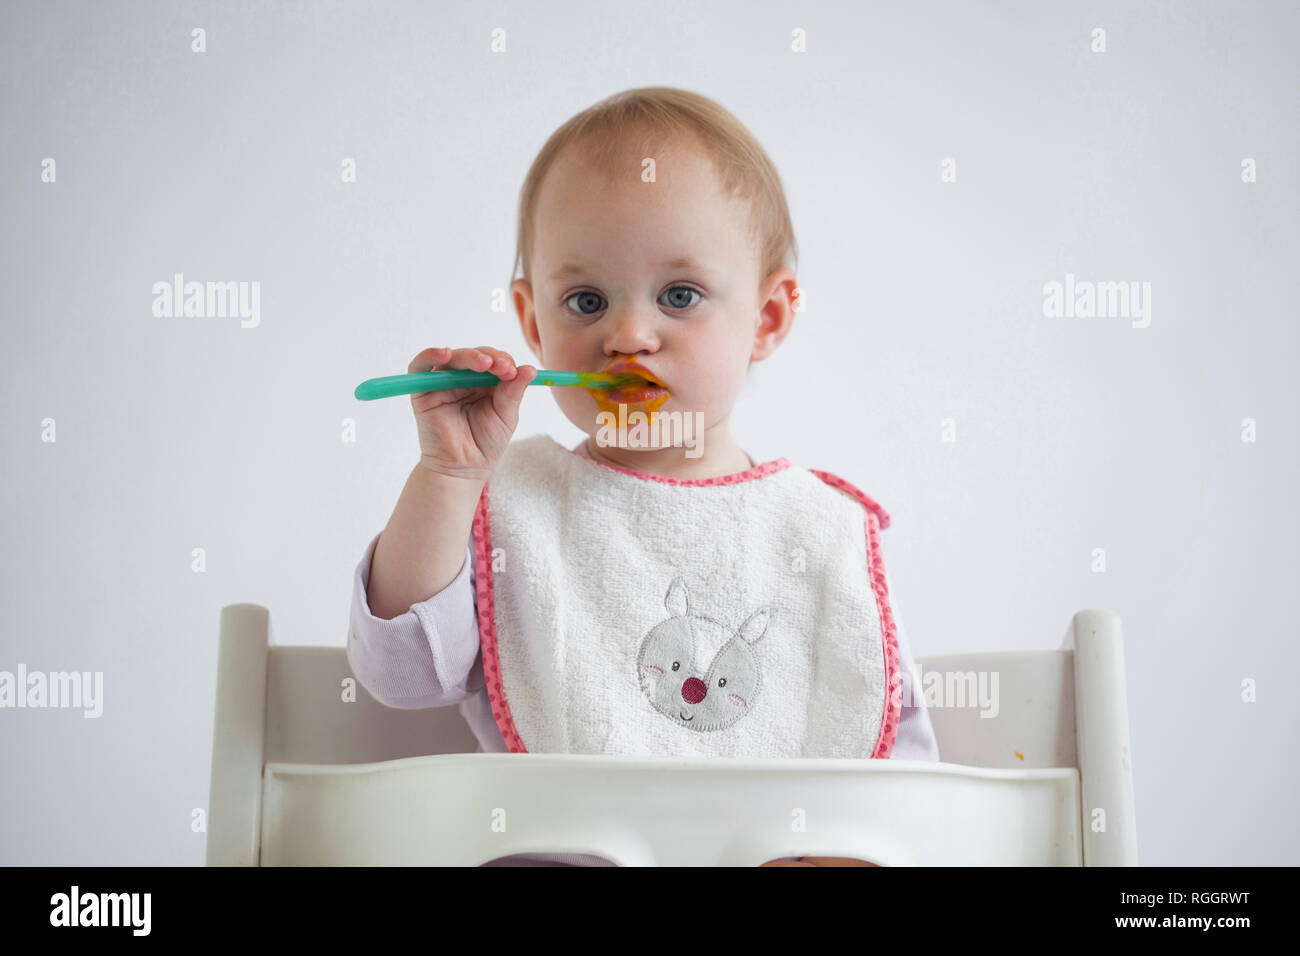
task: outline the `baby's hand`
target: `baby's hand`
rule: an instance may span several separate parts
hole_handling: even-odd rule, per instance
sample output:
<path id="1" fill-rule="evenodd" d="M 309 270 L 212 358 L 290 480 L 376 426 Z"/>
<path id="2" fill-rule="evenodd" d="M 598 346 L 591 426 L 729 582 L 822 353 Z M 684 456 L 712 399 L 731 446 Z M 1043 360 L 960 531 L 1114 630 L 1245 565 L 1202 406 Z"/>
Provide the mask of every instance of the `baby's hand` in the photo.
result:
<path id="1" fill-rule="evenodd" d="M 875 867 L 879 864 L 853 858 L 819 857 L 799 857 L 794 860 L 773 860 L 760 865 L 765 866 L 796 867 L 805 866 L 862 866 Z"/>
<path id="2" fill-rule="evenodd" d="M 486 481 L 506 448 L 518 422 L 518 409 L 525 387 L 538 374 L 534 366 L 516 367 L 509 353 L 489 347 L 453 349 L 441 347 L 427 349 L 416 355 L 408 367 L 408 373 L 454 368 L 493 373 L 502 381 L 495 385 L 418 393 L 411 395 L 421 450 L 420 466 L 441 474 Z"/>

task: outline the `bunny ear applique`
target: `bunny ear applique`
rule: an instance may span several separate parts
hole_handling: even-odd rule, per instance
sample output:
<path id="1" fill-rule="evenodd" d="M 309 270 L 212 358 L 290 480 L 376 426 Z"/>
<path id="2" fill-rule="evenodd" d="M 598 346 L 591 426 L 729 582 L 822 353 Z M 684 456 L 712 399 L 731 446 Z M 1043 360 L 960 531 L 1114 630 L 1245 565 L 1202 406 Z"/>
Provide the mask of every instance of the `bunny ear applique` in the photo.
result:
<path id="1" fill-rule="evenodd" d="M 680 573 L 676 573 L 668 589 L 665 599 L 665 605 L 670 614 L 679 617 L 689 615 L 690 605 L 689 595 L 684 581 Z"/>
<path id="2" fill-rule="evenodd" d="M 739 635 L 746 643 L 753 645 L 766 634 L 770 621 L 771 611 L 769 606 L 763 606 L 749 616 L 740 628 Z"/>

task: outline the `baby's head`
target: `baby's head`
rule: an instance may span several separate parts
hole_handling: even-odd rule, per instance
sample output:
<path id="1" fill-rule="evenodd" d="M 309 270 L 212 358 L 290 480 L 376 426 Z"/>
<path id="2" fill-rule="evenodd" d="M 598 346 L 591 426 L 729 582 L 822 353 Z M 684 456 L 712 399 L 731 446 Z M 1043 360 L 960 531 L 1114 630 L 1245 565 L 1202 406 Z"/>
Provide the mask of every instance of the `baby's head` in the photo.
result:
<path id="1" fill-rule="evenodd" d="M 749 365 L 772 354 L 788 333 L 794 309 L 796 244 L 779 175 L 761 146 L 729 112 L 705 97 L 677 89 L 659 87 L 630 90 L 605 99 L 569 120 L 552 135 L 533 163 L 521 191 L 516 269 L 512 292 L 526 340 L 544 369 L 601 372 L 617 362 L 638 362 L 668 393 L 613 393 L 630 410 L 701 413 L 704 429 L 725 428 Z M 597 412 L 611 405 L 578 388 L 558 388 L 552 392 L 568 419 L 589 435 L 598 431 Z"/>

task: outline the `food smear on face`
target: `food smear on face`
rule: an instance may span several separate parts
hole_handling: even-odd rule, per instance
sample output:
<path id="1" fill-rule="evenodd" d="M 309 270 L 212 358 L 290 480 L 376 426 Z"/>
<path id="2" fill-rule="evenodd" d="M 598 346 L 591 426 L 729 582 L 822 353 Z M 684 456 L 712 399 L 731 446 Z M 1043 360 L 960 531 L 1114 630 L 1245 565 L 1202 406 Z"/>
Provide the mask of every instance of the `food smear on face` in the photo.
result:
<path id="1" fill-rule="evenodd" d="M 645 414 L 650 425 L 654 425 L 658 411 L 670 396 L 669 390 L 662 386 L 656 385 L 634 373 L 627 373 L 619 376 L 627 381 L 614 389 L 584 386 L 594 399 L 600 412 L 610 412 L 617 420 L 620 405 L 627 406 L 626 415 L 631 415 L 635 410 Z"/>

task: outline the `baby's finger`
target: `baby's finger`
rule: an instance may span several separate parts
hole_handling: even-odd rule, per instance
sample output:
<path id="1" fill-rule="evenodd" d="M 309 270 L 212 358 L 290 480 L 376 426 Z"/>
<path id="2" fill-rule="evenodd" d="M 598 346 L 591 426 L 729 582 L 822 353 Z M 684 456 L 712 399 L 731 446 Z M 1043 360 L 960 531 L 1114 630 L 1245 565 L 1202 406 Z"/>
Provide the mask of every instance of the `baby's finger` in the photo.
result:
<path id="1" fill-rule="evenodd" d="M 408 374 L 420 373 L 437 369 L 440 362 L 446 362 L 452 351 L 450 348 L 440 347 L 424 349 L 412 359 L 408 366 Z"/>
<path id="2" fill-rule="evenodd" d="M 507 408 L 514 409 L 522 399 L 525 390 L 529 383 L 536 377 L 538 370 L 529 364 L 518 368 L 517 373 L 504 382 L 494 390 L 494 397 L 499 397 L 496 406 L 498 413 L 504 413 Z"/>
<path id="3" fill-rule="evenodd" d="M 505 351 L 487 346 L 479 347 L 478 351 L 492 357 L 493 363 L 484 370 L 494 373 L 504 381 L 514 378 L 517 368 L 512 357 Z"/>
<path id="4" fill-rule="evenodd" d="M 475 348 L 462 348 L 451 350 L 449 358 L 439 367 L 484 371 L 493 362 L 493 357 Z"/>

